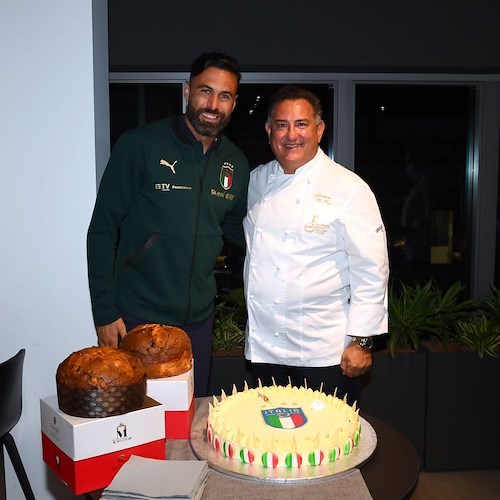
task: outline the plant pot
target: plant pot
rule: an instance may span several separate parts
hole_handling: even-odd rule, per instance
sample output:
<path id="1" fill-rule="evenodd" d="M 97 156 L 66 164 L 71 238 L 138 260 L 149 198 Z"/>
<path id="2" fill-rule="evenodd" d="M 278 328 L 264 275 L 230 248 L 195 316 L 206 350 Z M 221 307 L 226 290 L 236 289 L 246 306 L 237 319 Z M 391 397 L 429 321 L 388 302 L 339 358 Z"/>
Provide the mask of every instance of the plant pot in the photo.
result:
<path id="1" fill-rule="evenodd" d="M 427 363 L 427 352 L 408 351 L 404 352 L 397 352 L 394 357 L 388 352 L 374 352 L 372 369 L 364 376 L 359 406 L 362 412 L 377 417 L 393 426 L 409 439 L 414 446 L 421 465 L 424 458 L 425 428 L 426 379 Z"/>
<path id="2" fill-rule="evenodd" d="M 476 352 L 464 350 L 461 346 L 451 345 L 446 349 L 438 344 L 428 345 L 431 350 L 428 355 L 427 413 L 424 468 L 429 471 L 469 469 L 500 468 L 500 454 L 498 448 L 500 441 L 500 428 L 497 424 L 500 417 L 500 359 L 485 355 L 481 360 Z"/>

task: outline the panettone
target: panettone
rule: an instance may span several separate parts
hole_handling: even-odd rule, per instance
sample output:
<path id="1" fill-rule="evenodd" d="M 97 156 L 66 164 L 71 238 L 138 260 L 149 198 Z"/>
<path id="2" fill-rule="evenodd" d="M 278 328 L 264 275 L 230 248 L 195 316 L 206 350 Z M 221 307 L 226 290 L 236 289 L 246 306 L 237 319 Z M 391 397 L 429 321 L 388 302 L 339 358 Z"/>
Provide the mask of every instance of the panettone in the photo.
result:
<path id="1" fill-rule="evenodd" d="M 180 328 L 161 324 L 143 324 L 133 329 L 122 339 L 121 348 L 132 353 L 142 362 L 147 378 L 161 378 L 174 376 L 189 371 L 192 366 L 192 350 L 191 341 L 187 333 Z"/>
<path id="2" fill-rule="evenodd" d="M 56 374 L 56 382 L 59 408 L 64 412 L 71 415 L 83 417 L 103 417 L 122 414 L 141 408 L 144 404 L 146 396 L 146 377 L 142 364 L 130 353 L 114 347 L 90 347 L 74 352 L 59 365 Z"/>

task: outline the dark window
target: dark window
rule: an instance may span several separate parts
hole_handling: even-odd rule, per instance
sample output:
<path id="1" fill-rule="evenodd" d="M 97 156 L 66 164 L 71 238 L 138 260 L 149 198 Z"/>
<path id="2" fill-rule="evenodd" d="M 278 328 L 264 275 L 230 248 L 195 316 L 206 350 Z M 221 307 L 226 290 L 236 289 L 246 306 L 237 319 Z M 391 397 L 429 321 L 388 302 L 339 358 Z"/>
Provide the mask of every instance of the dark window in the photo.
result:
<path id="1" fill-rule="evenodd" d="M 182 113 L 182 84 L 145 84 L 111 83 L 110 88 L 110 139 L 112 147 L 123 132 L 131 128 L 164 118 L 170 115 Z"/>
<path id="2" fill-rule="evenodd" d="M 356 89 L 356 108 L 355 171 L 368 182 L 377 196 L 385 222 L 388 235 L 392 278 L 406 282 L 423 281 L 433 278 L 444 288 L 459 279 L 464 284 L 469 282 L 470 254 L 467 242 L 468 237 L 466 173 L 467 159 L 467 140 L 470 121 L 472 87 L 462 86 L 412 85 L 383 85 L 359 84 Z"/>
<path id="3" fill-rule="evenodd" d="M 495 266 L 494 285 L 496 288 L 500 288 L 500 171 L 498 174 L 497 206 L 496 219 L 496 242 L 495 251 L 496 249 L 495 258 Z M 499 152 L 499 160 L 500 158 L 500 150 Z"/>

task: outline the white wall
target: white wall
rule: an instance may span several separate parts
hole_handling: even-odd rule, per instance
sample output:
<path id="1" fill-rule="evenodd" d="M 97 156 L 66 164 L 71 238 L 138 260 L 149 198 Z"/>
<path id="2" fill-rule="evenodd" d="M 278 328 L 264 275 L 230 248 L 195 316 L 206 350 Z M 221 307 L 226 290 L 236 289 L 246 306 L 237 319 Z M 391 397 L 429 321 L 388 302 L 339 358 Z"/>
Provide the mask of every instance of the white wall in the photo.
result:
<path id="1" fill-rule="evenodd" d="M 107 142 L 107 2 L 103 0 L 2 0 L 0 7 L 0 187 L 0 361 L 10 358 L 21 348 L 26 348 L 22 418 L 12 433 L 16 441 L 37 499 L 73 497 L 43 462 L 41 450 L 39 399 L 55 393 L 55 374 L 58 364 L 73 351 L 95 344 L 96 340 L 91 314 L 86 272 L 85 238 L 96 192 L 96 163 L 105 162 L 109 149 Z M 7 494 L 9 500 L 23 499 L 23 494 L 6 454 Z M 97 119 L 94 110 L 95 101 L 99 103 Z M 94 55 L 93 36 L 98 42 Z M 96 70 L 96 85 L 94 89 L 94 65 Z"/>

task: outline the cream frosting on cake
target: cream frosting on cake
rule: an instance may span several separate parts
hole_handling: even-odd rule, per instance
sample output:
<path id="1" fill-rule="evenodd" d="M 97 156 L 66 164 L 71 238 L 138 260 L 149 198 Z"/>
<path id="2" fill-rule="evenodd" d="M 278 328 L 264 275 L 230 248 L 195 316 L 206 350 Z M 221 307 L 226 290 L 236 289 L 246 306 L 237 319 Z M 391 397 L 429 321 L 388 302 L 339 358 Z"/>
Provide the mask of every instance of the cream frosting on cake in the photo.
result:
<path id="1" fill-rule="evenodd" d="M 233 393 L 229 396 L 222 392 L 220 400 L 214 396 L 213 401 L 209 406 L 207 425 L 207 439 L 214 450 L 231 460 L 239 460 L 245 463 L 259 463 L 266 467 L 299 467 L 320 465 L 324 461 L 334 461 L 350 453 L 359 442 L 361 430 L 359 411 L 356 407 L 356 403 L 352 406 L 333 395 L 305 387 L 288 386 L 261 386 L 249 389 L 245 383 L 244 391 L 239 392 L 233 386 Z"/>

